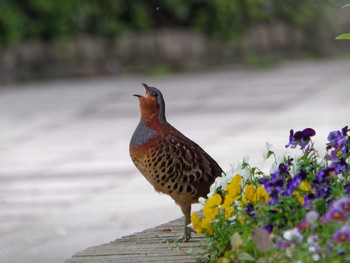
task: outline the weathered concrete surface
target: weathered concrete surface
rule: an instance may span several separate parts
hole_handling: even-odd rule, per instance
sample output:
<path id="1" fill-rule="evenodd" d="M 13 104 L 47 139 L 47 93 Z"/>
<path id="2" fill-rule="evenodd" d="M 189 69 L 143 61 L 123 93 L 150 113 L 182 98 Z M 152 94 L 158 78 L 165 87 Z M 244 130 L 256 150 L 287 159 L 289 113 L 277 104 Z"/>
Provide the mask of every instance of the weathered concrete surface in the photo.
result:
<path id="1" fill-rule="evenodd" d="M 174 237 L 174 231 L 180 233 L 183 229 L 184 218 L 181 218 L 153 228 L 121 238 L 110 243 L 88 248 L 75 254 L 71 259 L 64 262 L 67 263 L 96 263 L 131 262 L 171 262 L 176 263 L 180 262 L 191 263 L 201 262 L 201 258 L 206 252 L 205 248 L 204 237 L 193 234 L 193 236 L 189 242 L 185 243 L 176 243 L 177 236 Z"/>
<path id="2" fill-rule="evenodd" d="M 277 152 L 281 153 L 288 139 L 290 129 L 314 128 L 317 132 L 316 147 L 323 149 L 329 131 L 339 129 L 349 124 L 350 99 L 350 59 L 328 61 L 304 61 L 284 63 L 276 68 L 258 71 L 230 68 L 199 73 L 173 75 L 156 78 L 141 76 L 57 81 L 36 83 L 0 88 L 0 262 L 54 262 L 62 262 L 77 252 L 85 248 L 109 242 L 123 236 L 155 226 L 181 216 L 180 210 L 169 197 L 157 194 L 133 166 L 129 158 L 128 144 L 139 117 L 137 101 L 130 95 L 144 92 L 141 82 L 158 87 L 163 91 L 167 104 L 167 119 L 176 127 L 203 147 L 226 170 L 247 155 L 254 164 L 261 164 L 263 149 L 266 141 L 273 144 Z"/>

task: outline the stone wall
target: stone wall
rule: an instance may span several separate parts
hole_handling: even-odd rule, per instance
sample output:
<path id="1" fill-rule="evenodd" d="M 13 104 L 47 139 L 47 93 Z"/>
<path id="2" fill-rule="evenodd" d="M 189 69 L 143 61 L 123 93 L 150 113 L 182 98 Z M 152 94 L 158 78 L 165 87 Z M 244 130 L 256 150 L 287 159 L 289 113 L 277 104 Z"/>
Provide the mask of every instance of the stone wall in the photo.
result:
<path id="1" fill-rule="evenodd" d="M 225 41 L 211 38 L 198 32 L 179 29 L 169 29 L 143 33 L 135 32 L 112 38 L 106 38 L 84 35 L 74 38 L 63 38 L 52 41 L 32 40 L 23 43 L 14 48 L 6 49 L 0 47 L 0 78 L 2 83 L 12 81 L 35 78 L 49 78 L 111 74 L 118 74 L 136 71 L 148 71 L 155 67 L 164 67 L 169 70 L 176 70 L 199 69 L 222 63 L 235 63 L 244 61 L 246 57 L 252 55 L 264 58 L 278 58 L 304 54 L 307 50 L 309 43 L 307 37 L 300 31 L 283 24 L 263 25 L 259 24 L 250 28 L 240 40 Z M 329 33 L 320 37 L 319 53 L 327 54 L 332 53 L 335 49 L 346 46 L 339 41 L 334 41 L 334 35 Z"/>

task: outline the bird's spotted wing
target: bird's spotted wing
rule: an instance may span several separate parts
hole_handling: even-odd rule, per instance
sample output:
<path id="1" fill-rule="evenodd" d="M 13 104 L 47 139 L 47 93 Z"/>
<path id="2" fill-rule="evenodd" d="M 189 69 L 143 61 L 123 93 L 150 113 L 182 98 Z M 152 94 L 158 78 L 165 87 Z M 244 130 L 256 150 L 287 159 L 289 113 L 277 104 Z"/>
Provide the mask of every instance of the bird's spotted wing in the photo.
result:
<path id="1" fill-rule="evenodd" d="M 171 132 L 164 136 L 164 141 L 160 142 L 156 156 L 155 165 L 158 169 L 158 179 L 162 185 L 168 189 L 170 194 L 174 191 L 180 193 L 185 192 L 192 195 L 194 199 L 198 199 L 198 197 L 208 195 L 210 185 L 214 182 L 215 178 L 222 174 L 222 170 L 213 158 L 212 158 L 198 145 L 180 133 L 178 132 Z"/>

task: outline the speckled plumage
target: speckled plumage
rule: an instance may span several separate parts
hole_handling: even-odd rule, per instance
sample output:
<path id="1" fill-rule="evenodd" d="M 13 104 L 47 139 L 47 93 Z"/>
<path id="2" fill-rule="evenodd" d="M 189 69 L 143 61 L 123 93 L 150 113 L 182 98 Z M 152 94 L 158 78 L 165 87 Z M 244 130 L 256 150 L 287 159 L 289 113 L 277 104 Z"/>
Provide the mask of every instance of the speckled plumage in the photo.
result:
<path id="1" fill-rule="evenodd" d="M 185 216 L 185 231 L 182 241 L 187 241 L 190 237 L 190 229 L 186 227 L 190 222 L 191 204 L 197 202 L 199 197 L 204 197 L 208 194 L 210 185 L 214 182 L 215 178 L 221 175 L 222 170 L 216 162 L 198 145 L 189 139 L 168 123 L 165 116 L 165 104 L 161 92 L 157 89 L 144 84 L 146 91 L 146 96 L 134 95 L 139 98 L 141 114 L 141 119 L 130 141 L 130 156 L 135 165 L 144 177 L 152 184 L 156 191 L 164 193 L 171 196 L 180 207 Z"/>

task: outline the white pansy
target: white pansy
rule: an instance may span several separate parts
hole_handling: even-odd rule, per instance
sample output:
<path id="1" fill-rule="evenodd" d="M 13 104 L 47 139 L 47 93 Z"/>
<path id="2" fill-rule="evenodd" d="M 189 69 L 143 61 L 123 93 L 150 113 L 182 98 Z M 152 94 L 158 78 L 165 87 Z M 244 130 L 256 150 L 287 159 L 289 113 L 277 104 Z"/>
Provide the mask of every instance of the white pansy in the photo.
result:
<path id="1" fill-rule="evenodd" d="M 232 181 L 233 177 L 237 175 L 238 174 L 242 176 L 244 180 L 241 182 L 243 185 L 243 181 L 247 180 L 250 176 L 250 172 L 249 168 L 245 167 L 246 168 L 242 168 L 243 164 L 249 164 L 249 157 L 245 155 L 242 162 L 239 162 L 234 165 L 231 164 L 230 170 L 227 172 L 222 174 L 222 176 L 216 178 L 214 182 L 210 187 L 210 191 L 208 195 L 207 195 L 209 198 L 213 196 L 218 191 L 216 190 L 221 189 L 225 191 L 227 185 Z"/>
<path id="2" fill-rule="evenodd" d="M 280 163 L 276 164 L 278 163 L 273 163 L 271 166 L 269 173 L 270 174 L 276 173 L 275 172 L 278 170 L 279 166 L 278 168 L 279 164 Z"/>
<path id="3" fill-rule="evenodd" d="M 223 185 L 225 185 L 226 179 L 226 177 L 224 176 L 220 176 L 222 177 L 217 177 L 214 182 L 210 187 L 210 191 L 208 195 L 206 196 L 211 197 L 218 191 L 216 190 L 222 188 Z"/>
<path id="4" fill-rule="evenodd" d="M 246 154 L 243 158 L 243 163 L 247 163 L 248 165 L 249 161 L 249 156 L 247 155 Z"/>
<path id="5" fill-rule="evenodd" d="M 321 259 L 320 255 L 316 254 L 313 254 L 312 256 L 312 260 L 315 261 L 319 261 Z"/>
<path id="6" fill-rule="evenodd" d="M 232 178 L 236 175 L 238 174 L 242 176 L 244 180 L 248 179 L 250 176 L 250 172 L 248 168 L 242 168 L 243 164 L 248 164 L 249 160 L 249 157 L 247 156 L 245 156 L 242 162 L 238 162 L 235 166 L 231 165 L 231 167 L 230 171 L 227 176 L 228 180 L 228 182 L 231 182 Z"/>
<path id="7" fill-rule="evenodd" d="M 308 248 L 309 252 L 313 253 L 316 252 L 316 247 L 315 246 L 311 246 Z"/>
<path id="8" fill-rule="evenodd" d="M 265 159 L 267 159 L 271 156 L 269 156 L 272 151 L 272 149 L 273 145 L 268 143 L 269 142 L 266 142 L 264 151 L 263 152 L 263 158 Z"/>
<path id="9" fill-rule="evenodd" d="M 202 197 L 199 197 L 198 201 L 203 207 L 206 203 L 206 199 Z"/>
<path id="10" fill-rule="evenodd" d="M 290 229 L 284 232 L 283 235 L 284 239 L 288 240 L 289 241 L 293 241 L 299 243 L 301 242 L 303 238 L 301 234 L 300 233 L 297 228 L 292 228 L 294 229 Z"/>

